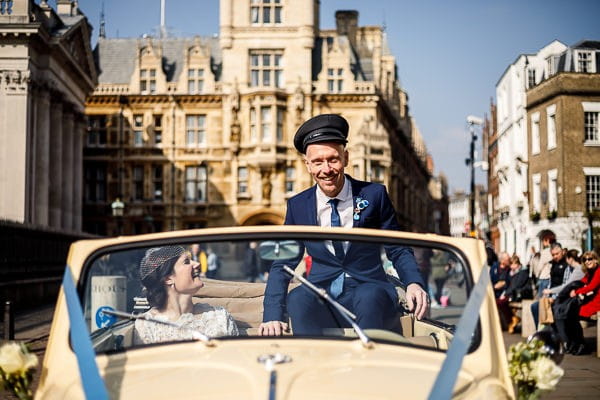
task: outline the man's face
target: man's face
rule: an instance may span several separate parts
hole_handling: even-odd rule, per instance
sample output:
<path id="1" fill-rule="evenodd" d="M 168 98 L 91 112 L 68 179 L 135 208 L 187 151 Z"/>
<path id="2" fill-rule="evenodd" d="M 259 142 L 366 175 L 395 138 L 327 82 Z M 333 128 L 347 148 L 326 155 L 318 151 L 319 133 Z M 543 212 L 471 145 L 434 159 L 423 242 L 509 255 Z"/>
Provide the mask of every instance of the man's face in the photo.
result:
<path id="1" fill-rule="evenodd" d="M 561 248 L 555 248 L 551 250 L 552 261 L 557 262 L 561 260 L 562 259 L 563 251 Z"/>
<path id="2" fill-rule="evenodd" d="M 309 173 L 312 175 L 317 184 L 326 196 L 330 197 L 334 197 L 342 190 L 344 183 L 344 169 L 348 163 L 348 154 L 343 145 L 338 143 L 323 142 L 308 145 L 305 157 L 305 164 Z"/>
<path id="3" fill-rule="evenodd" d="M 501 268 L 505 269 L 510 267 L 510 256 L 506 255 L 501 258 L 500 263 Z"/>

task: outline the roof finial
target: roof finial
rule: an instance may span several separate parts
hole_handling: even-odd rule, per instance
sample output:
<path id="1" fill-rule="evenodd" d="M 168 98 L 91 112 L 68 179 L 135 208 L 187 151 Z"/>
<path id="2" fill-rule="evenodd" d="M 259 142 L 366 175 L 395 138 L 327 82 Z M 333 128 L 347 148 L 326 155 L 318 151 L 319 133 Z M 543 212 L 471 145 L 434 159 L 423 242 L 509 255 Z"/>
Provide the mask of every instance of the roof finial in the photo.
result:
<path id="1" fill-rule="evenodd" d="M 100 18 L 100 24 L 99 37 L 102 38 L 106 38 L 105 23 L 104 4 L 104 0 L 102 2 L 102 4 Z"/>
<path id="2" fill-rule="evenodd" d="M 161 0 L 160 9 L 160 38 L 162 39 L 166 37 L 166 33 L 165 16 L 166 0 Z"/>

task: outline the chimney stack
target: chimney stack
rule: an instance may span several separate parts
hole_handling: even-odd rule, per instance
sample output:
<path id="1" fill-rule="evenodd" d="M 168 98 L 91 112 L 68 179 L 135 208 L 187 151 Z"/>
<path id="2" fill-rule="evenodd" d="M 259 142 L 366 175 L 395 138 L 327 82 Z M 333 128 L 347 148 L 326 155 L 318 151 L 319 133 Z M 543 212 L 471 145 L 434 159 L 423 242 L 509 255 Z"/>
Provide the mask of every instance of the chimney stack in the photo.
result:
<path id="1" fill-rule="evenodd" d="M 358 25 L 358 18 L 359 12 L 355 10 L 339 10 L 335 12 L 336 24 L 337 35 L 346 35 L 353 47 L 356 47 L 356 33 Z"/>

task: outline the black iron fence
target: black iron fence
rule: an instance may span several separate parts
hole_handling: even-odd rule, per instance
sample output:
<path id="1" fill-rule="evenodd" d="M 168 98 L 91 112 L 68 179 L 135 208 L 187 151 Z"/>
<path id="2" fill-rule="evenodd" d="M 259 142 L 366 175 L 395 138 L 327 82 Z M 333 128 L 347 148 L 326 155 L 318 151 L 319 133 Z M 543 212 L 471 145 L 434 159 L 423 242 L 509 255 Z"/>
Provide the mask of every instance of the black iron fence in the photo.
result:
<path id="1" fill-rule="evenodd" d="M 28 308 L 55 302 L 60 285 L 70 244 L 76 240 L 93 237 L 88 235 L 42 228 L 36 226 L 0 220 L 0 305 L 10 300 L 15 310 Z"/>

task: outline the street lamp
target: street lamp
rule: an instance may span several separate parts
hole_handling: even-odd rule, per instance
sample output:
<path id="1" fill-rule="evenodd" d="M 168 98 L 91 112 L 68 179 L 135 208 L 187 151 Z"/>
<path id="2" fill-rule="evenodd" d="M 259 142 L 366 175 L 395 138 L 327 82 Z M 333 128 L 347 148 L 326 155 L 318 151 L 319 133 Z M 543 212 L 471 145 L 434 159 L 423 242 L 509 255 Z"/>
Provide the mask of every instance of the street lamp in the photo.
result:
<path id="1" fill-rule="evenodd" d="M 471 173 L 470 188 L 470 237 L 476 237 L 475 216 L 475 148 L 475 144 L 477 137 L 474 130 L 474 125 L 483 125 L 483 120 L 480 118 L 475 116 L 469 115 L 467 118 L 467 123 L 469 124 L 469 128 L 471 136 L 470 151 L 470 157 L 466 160 L 466 164 L 470 166 Z"/>
<path id="2" fill-rule="evenodd" d="M 117 231 L 118 235 L 122 235 L 122 218 L 124 214 L 124 211 L 125 205 L 117 196 L 116 200 L 111 203 L 112 215 L 116 218 L 117 224 Z"/>
<path id="3" fill-rule="evenodd" d="M 593 223 L 600 213 L 600 208 L 592 207 L 589 208 L 587 213 L 588 225 L 588 229 L 586 239 L 586 245 L 587 251 L 594 251 L 594 234 L 593 230 L 594 228 Z"/>

